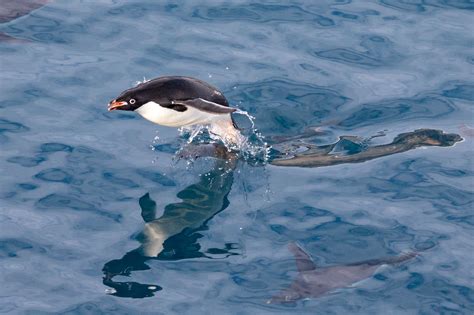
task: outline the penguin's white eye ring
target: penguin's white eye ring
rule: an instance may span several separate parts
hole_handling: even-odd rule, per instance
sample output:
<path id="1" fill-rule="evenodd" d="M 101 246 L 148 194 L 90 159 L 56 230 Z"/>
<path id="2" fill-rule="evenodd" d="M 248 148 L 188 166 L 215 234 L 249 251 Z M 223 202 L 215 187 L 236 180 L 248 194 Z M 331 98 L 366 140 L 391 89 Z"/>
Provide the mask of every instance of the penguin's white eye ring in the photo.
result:
<path id="1" fill-rule="evenodd" d="M 132 99 L 129 100 L 129 103 L 133 105 L 134 104 L 136 103 L 136 100 L 132 98 Z"/>

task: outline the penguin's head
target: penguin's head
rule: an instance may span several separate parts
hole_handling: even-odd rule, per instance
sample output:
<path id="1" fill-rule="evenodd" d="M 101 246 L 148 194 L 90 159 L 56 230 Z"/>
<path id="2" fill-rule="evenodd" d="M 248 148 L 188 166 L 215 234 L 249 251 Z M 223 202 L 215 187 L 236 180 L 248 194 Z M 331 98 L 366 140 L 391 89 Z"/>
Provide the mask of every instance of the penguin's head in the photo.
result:
<path id="1" fill-rule="evenodd" d="M 108 111 L 116 110 L 120 110 L 133 111 L 139 108 L 139 107 L 148 101 L 143 98 L 144 94 L 140 93 L 135 89 L 131 89 L 124 92 L 118 97 L 110 102 L 108 106 Z"/>

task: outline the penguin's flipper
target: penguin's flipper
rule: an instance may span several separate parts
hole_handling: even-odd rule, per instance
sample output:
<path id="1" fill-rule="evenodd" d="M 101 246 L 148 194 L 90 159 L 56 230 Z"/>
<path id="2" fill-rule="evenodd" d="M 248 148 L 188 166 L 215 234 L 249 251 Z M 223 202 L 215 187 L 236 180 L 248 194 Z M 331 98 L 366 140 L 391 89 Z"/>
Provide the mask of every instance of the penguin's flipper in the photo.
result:
<path id="1" fill-rule="evenodd" d="M 231 113 L 236 111 L 236 109 L 231 107 L 225 106 L 209 101 L 205 100 L 201 98 L 195 98 L 197 99 L 182 100 L 178 100 L 172 101 L 173 106 L 174 105 L 182 105 L 192 107 L 205 112 L 213 114 L 226 114 Z"/>
<path id="2" fill-rule="evenodd" d="M 159 103 L 160 106 L 177 111 L 178 112 L 183 112 L 187 110 L 187 107 L 183 105 L 173 102 L 168 104 Z"/>

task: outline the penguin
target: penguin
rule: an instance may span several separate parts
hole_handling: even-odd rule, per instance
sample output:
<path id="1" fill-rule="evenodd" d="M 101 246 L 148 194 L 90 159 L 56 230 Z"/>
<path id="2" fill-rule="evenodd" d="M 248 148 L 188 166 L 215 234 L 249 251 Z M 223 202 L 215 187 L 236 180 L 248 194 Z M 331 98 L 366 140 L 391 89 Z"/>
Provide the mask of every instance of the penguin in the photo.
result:
<path id="1" fill-rule="evenodd" d="M 170 127 L 187 127 L 195 125 L 203 125 L 208 126 L 210 132 L 217 135 L 226 143 L 237 143 L 242 140 L 242 136 L 233 122 L 231 114 L 238 109 L 230 107 L 226 98 L 218 89 L 207 83 L 198 79 L 184 76 L 163 76 L 141 83 L 134 87 L 126 90 L 108 104 L 108 111 L 118 110 L 135 111 L 146 119 L 157 124 Z"/>

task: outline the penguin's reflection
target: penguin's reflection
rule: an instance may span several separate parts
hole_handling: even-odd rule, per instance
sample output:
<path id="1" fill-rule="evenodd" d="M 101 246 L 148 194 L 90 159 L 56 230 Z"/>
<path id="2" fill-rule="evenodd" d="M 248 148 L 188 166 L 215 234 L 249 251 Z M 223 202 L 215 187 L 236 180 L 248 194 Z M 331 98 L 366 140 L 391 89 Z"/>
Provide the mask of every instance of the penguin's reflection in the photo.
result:
<path id="1" fill-rule="evenodd" d="M 228 156 L 223 159 L 216 159 L 212 170 L 200 176 L 198 182 L 187 187 L 176 195 L 182 201 L 166 205 L 162 217 L 155 218 L 156 204 L 148 193 L 142 196 L 139 201 L 142 217 L 146 225 L 138 238 L 141 245 L 137 248 L 127 253 L 120 259 L 113 260 L 106 263 L 103 268 L 103 284 L 111 288 L 110 294 L 122 297 L 142 298 L 152 296 L 162 288 L 155 284 L 144 284 L 130 281 L 124 282 L 114 281 L 114 277 L 119 275 L 128 276 L 134 271 L 151 269 L 146 263 L 149 259 L 168 260 L 177 260 L 189 258 L 204 257 L 211 258 L 215 255 L 225 256 L 238 255 L 233 251 L 237 247 L 231 243 L 225 244 L 223 248 L 212 248 L 202 252 L 198 240 L 202 236 L 199 232 L 207 229 L 207 222 L 230 205 L 227 198 L 233 183 L 233 174 L 236 164 L 236 159 Z"/>

